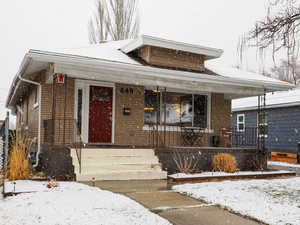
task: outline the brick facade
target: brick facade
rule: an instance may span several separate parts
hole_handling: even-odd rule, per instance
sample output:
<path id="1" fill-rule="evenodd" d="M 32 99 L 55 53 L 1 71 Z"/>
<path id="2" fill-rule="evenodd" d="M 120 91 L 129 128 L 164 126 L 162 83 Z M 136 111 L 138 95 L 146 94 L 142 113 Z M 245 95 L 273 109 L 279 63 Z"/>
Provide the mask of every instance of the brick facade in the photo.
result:
<path id="1" fill-rule="evenodd" d="M 55 144 L 69 143 L 73 142 L 75 126 L 74 116 L 75 90 L 75 79 L 71 78 L 67 78 L 65 84 L 53 84 L 42 81 L 42 97 L 41 112 L 42 116 L 41 143 L 46 143 L 54 140 Z M 144 129 L 144 87 L 122 84 L 115 84 L 115 102 L 114 145 L 147 146 L 156 142 L 152 133 Z M 216 132 L 224 128 L 230 128 L 231 124 L 231 101 L 225 99 L 223 94 L 211 93 L 211 129 L 215 130 L 215 134 L 205 135 L 203 145 L 209 146 L 209 136 L 214 135 L 220 135 Z M 37 137 L 38 131 L 38 107 L 34 107 L 35 92 L 33 88 L 28 97 L 25 97 L 20 107 L 25 109 L 23 114 L 28 116 L 28 130 L 30 137 Z M 162 142 L 165 137 L 167 143 L 175 143 L 178 138 L 178 132 L 170 132 L 164 137 L 163 132 L 162 130 L 158 141 Z M 130 108 L 130 115 L 123 115 L 123 108 Z M 52 124 L 46 121 L 51 121 L 55 117 L 54 129 Z M 51 136 L 55 128 L 55 137 Z M 221 146 L 225 141 L 221 139 Z M 27 100 L 28 102 L 28 115 L 27 114 Z M 46 77 L 47 73 L 42 75 Z M 133 90 L 128 92 L 125 90 Z M 27 119 L 22 117 L 22 120 Z M 53 103 L 53 97 L 55 101 Z"/>
<path id="2" fill-rule="evenodd" d="M 146 145 L 150 142 L 153 142 L 152 138 L 151 133 L 143 130 L 144 124 L 144 88 L 141 86 L 134 86 L 118 84 L 116 86 L 116 94 L 115 137 L 115 144 L 120 145 L 134 145 L 141 146 Z M 231 101 L 224 98 L 224 94 L 213 93 L 211 96 L 211 129 L 215 131 L 214 135 L 219 135 L 221 136 L 220 132 L 223 128 L 230 129 L 231 125 Z M 177 132 L 170 132 L 165 136 L 167 143 L 175 143 L 174 140 L 179 138 L 176 135 Z M 128 88 L 133 88 L 133 94 L 120 93 L 121 88 L 125 89 Z M 131 115 L 123 115 L 123 107 L 130 108 L 131 112 Z M 205 135 L 203 145 L 209 146 L 209 135 Z M 160 133 L 160 142 L 163 138 L 163 130 Z M 225 140 L 221 138 L 221 145 L 224 145 Z"/>
<path id="3" fill-rule="evenodd" d="M 74 125 L 73 121 L 74 117 L 74 88 L 75 84 L 74 79 L 70 78 L 66 78 L 66 85 L 55 85 L 53 88 L 53 85 L 46 82 L 45 78 L 47 78 L 48 73 L 44 71 L 40 73 L 39 80 L 42 84 L 41 101 L 41 142 L 42 144 L 51 138 L 49 132 L 49 128 L 46 123 L 47 120 L 52 120 L 54 115 L 55 119 L 69 119 L 71 120 L 60 124 L 56 124 L 56 129 L 55 133 L 57 134 L 55 138 L 55 143 L 62 143 L 63 140 L 62 133 L 65 132 L 65 142 L 70 142 L 71 140 L 74 129 Z M 37 144 L 38 132 L 38 120 L 39 116 L 38 93 L 37 86 L 32 85 L 29 89 L 30 90 L 27 95 L 23 96 L 21 101 L 19 103 L 19 109 L 17 113 L 17 117 L 16 122 L 17 130 L 22 131 L 30 138 L 34 139 Z M 55 101 L 54 106 L 53 103 L 53 90 L 55 94 Z M 53 107 L 55 108 L 55 112 L 53 115 Z M 65 129 L 63 127 L 65 123 Z"/>
<path id="4" fill-rule="evenodd" d="M 201 72 L 205 71 L 204 62 L 204 57 L 201 55 L 193 53 L 186 52 L 152 46 L 145 46 L 139 50 L 138 55 L 146 62 L 151 65 L 158 66 L 166 67 L 176 69 L 194 70 L 197 71 Z"/>

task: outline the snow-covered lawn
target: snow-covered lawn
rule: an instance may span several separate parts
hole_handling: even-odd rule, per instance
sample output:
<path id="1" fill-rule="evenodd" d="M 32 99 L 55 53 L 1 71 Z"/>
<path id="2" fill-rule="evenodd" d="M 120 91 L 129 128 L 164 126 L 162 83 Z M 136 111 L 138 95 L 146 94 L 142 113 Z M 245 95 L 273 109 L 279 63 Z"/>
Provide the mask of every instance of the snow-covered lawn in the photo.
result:
<path id="1" fill-rule="evenodd" d="M 16 191 L 37 191 L 33 193 L 25 193 L 3 199 L 0 198 L 0 225 L 81 225 L 170 225 L 168 221 L 151 212 L 136 202 L 124 196 L 73 182 L 59 182 L 59 187 L 52 189 L 48 189 L 45 182 L 22 181 L 18 181 L 16 185 Z"/>
<path id="2" fill-rule="evenodd" d="M 296 168 L 300 168 L 300 164 L 295 164 L 283 162 L 272 161 L 268 161 L 268 165 L 270 166 L 274 165 L 275 166 L 292 167 Z"/>
<path id="3" fill-rule="evenodd" d="M 179 185 L 172 188 L 180 193 L 184 193 L 197 199 L 201 199 L 211 203 L 221 205 L 235 212 L 255 218 L 268 224 L 277 225 L 300 225 L 300 177 L 295 178 L 270 180 L 258 180 L 236 181 L 215 182 L 205 183 Z"/>

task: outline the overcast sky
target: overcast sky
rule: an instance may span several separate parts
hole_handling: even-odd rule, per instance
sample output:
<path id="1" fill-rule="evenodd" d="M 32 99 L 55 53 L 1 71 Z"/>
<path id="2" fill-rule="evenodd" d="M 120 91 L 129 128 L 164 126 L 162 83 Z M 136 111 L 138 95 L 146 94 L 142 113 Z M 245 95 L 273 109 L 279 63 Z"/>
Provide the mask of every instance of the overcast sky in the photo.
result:
<path id="1" fill-rule="evenodd" d="M 2 0 L 0 8 L 0 67 L 1 71 L 0 94 L 0 119 L 4 118 L 5 112 L 4 103 L 7 96 L 9 87 L 25 53 L 30 49 L 44 49 L 83 46 L 88 44 L 87 26 L 88 20 L 92 13 L 95 1 L 96 0 Z M 140 0 L 141 33 L 170 39 L 174 40 L 220 48 L 224 50 L 223 58 L 218 60 L 220 63 L 231 66 L 236 64 L 236 47 L 239 36 L 250 29 L 257 20 L 263 18 L 266 12 L 266 0 L 210 0 L 206 1 L 200 0 Z M 250 67 L 255 66 L 255 55 L 248 58 Z"/>

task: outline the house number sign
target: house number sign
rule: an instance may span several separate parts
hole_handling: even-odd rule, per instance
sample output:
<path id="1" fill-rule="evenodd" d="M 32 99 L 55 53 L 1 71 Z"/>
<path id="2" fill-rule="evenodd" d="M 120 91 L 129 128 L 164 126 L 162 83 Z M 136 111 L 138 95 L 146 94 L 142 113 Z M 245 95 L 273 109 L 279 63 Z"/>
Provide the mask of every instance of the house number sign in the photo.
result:
<path id="1" fill-rule="evenodd" d="M 121 94 L 132 95 L 134 94 L 134 89 L 132 88 L 123 88 L 123 87 L 119 89 L 119 91 Z"/>

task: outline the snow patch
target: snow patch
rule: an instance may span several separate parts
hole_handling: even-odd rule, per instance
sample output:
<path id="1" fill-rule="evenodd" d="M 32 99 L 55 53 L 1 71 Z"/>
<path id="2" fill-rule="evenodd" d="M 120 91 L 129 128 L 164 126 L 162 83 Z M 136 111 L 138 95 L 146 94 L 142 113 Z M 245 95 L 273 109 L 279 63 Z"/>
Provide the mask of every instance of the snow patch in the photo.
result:
<path id="1" fill-rule="evenodd" d="M 271 225 L 284 225 L 288 224 L 293 225 L 300 225 L 300 178 L 291 178 L 289 179 L 263 180 L 231 181 L 202 183 L 196 184 L 189 184 L 174 186 L 173 189 L 178 192 L 184 193 L 197 199 L 205 200 L 210 203 L 221 205 L 241 214 L 252 217 Z"/>
<path id="2" fill-rule="evenodd" d="M 55 225 L 59 224 L 70 225 L 96 225 L 100 224 L 105 225 L 142 225 L 151 225 L 155 224 L 162 225 L 171 225 L 168 221 L 151 212 L 136 202 L 124 196 L 85 185 L 73 182 L 59 182 L 59 187 L 51 189 L 45 187 L 46 182 L 17 181 L 16 186 L 19 190 L 26 191 L 33 190 L 38 192 L 21 194 L 3 199 L 0 199 L 0 224 L 3 225 Z"/>

